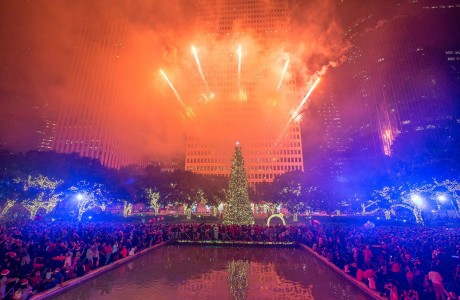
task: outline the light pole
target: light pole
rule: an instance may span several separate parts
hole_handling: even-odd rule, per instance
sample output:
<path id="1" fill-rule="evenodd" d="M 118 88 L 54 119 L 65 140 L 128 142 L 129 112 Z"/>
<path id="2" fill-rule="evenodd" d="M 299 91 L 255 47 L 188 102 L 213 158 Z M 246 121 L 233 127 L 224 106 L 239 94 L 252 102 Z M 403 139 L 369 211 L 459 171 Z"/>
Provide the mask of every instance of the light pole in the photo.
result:
<path id="1" fill-rule="evenodd" d="M 420 195 L 416 194 L 414 194 L 411 196 L 411 200 L 417 207 L 422 208 L 424 204 L 423 199 Z"/>
<path id="2" fill-rule="evenodd" d="M 446 203 L 449 199 L 445 194 L 438 194 L 436 198 L 439 203 L 438 206 L 439 211 L 442 205 Z M 450 201 L 450 203 L 452 207 L 453 210 L 456 211 L 456 209 L 452 201 Z M 446 216 L 448 216 L 448 210 L 446 207 Z"/>
<path id="3" fill-rule="evenodd" d="M 413 212 L 416 219 L 416 222 L 419 224 L 423 224 L 422 209 L 422 208 L 424 205 L 424 201 L 422 197 L 420 195 L 416 194 L 412 194 L 411 196 L 411 200 L 414 205 Z"/>

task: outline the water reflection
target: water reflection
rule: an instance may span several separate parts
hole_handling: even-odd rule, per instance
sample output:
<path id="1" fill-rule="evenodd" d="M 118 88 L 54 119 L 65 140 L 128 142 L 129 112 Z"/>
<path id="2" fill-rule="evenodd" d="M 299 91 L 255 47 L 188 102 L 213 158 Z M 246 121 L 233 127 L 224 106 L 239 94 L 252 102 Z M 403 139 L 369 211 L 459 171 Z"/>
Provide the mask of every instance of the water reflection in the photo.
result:
<path id="1" fill-rule="evenodd" d="M 94 299 L 126 300 L 138 299 L 217 299 L 221 300 L 265 299 L 369 299 L 363 293 L 331 271 L 319 261 L 303 250 L 295 248 L 220 247 L 177 246 L 171 245 L 155 250 L 96 279 L 59 297 L 60 300 L 75 299 L 79 300 Z"/>
<path id="2" fill-rule="evenodd" d="M 248 287 L 248 278 L 249 262 L 240 260 L 241 261 L 233 261 L 233 260 L 228 263 L 228 282 L 231 295 L 233 300 L 242 300 L 246 299 L 246 295 Z"/>

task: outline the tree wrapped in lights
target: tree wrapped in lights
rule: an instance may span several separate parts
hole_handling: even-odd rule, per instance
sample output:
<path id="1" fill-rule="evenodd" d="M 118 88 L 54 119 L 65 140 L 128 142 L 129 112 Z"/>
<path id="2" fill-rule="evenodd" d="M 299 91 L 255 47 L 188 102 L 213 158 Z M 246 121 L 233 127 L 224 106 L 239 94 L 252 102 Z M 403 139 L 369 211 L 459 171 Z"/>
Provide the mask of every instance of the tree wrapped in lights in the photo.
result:
<path id="1" fill-rule="evenodd" d="M 410 210 L 414 216 L 417 224 L 424 224 L 422 213 L 422 209 L 424 206 L 423 199 L 418 195 L 425 194 L 430 194 L 433 190 L 434 186 L 430 184 L 426 184 L 421 186 L 417 184 L 407 185 L 407 190 L 400 187 L 397 188 L 393 187 L 391 188 L 387 186 L 380 190 L 375 191 L 375 194 L 381 197 L 381 200 L 374 201 L 370 203 L 369 207 L 372 205 L 381 205 L 369 213 L 373 213 L 381 209 L 384 210 L 385 216 L 387 219 L 390 214 L 395 214 L 395 209 L 399 207 Z M 363 213 L 367 207 L 363 204 Z"/>
<path id="2" fill-rule="evenodd" d="M 380 210 L 381 209 L 378 205 L 380 201 L 378 200 L 376 201 L 369 201 L 366 203 L 361 203 L 362 210 L 361 214 L 364 215 L 368 215 L 373 214 Z M 368 209 L 374 206 L 375 206 L 377 206 L 373 209 L 369 211 Z"/>
<path id="3" fill-rule="evenodd" d="M 154 210 L 154 214 L 157 215 L 159 214 L 159 209 L 161 206 L 159 201 L 160 199 L 160 193 L 150 188 L 149 188 L 145 190 L 145 191 L 149 200 L 150 207 L 151 206 Z"/>
<path id="4" fill-rule="evenodd" d="M 132 204 L 127 202 L 128 201 L 124 201 L 123 215 L 125 218 L 131 215 L 132 214 L 132 210 L 133 206 Z"/>
<path id="5" fill-rule="evenodd" d="M 254 218 L 249 199 L 247 179 L 241 148 L 237 143 L 232 161 L 232 166 L 229 185 L 227 202 L 223 219 L 224 224 L 254 224 Z"/>
<path id="6" fill-rule="evenodd" d="M 101 209 L 105 210 L 105 205 L 102 201 L 103 195 L 103 188 L 102 184 L 95 184 L 91 185 L 85 181 L 80 181 L 78 187 L 73 186 L 69 189 L 77 194 L 76 195 L 78 213 L 77 218 L 80 222 L 84 213 L 93 209 L 97 207 L 101 207 Z"/>
<path id="7" fill-rule="evenodd" d="M 454 200 L 455 198 L 456 208 L 452 203 L 452 205 L 455 209 L 458 217 L 459 215 L 460 217 L 460 182 L 454 179 L 455 180 L 453 180 L 448 179 L 441 182 L 439 182 L 436 180 L 434 180 L 436 187 L 444 187 L 451 195 Z M 453 204 L 453 200 L 451 200 L 452 202 Z"/>
<path id="8" fill-rule="evenodd" d="M 186 219 L 189 220 L 191 219 L 192 211 L 192 205 L 187 203 L 183 203 L 183 207 L 185 215 L 186 215 Z"/>
<path id="9" fill-rule="evenodd" d="M 240 300 L 246 299 L 246 296 L 248 287 L 248 283 L 249 261 L 238 260 L 240 261 L 233 261 L 229 262 L 228 267 L 228 283 L 232 297 L 231 299 Z"/>
<path id="10" fill-rule="evenodd" d="M 16 182 L 21 182 L 25 196 L 25 198 L 22 203 L 24 208 L 29 211 L 30 215 L 30 219 L 35 219 L 39 209 L 43 209 L 45 212 L 45 214 L 51 212 L 56 206 L 61 199 L 62 193 L 56 193 L 55 189 L 64 182 L 61 180 L 54 180 L 50 179 L 46 176 L 40 175 L 33 177 L 29 175 L 26 180 L 22 181 L 19 177 Z"/>
<path id="11" fill-rule="evenodd" d="M 426 206 L 421 196 L 424 195 L 431 196 L 434 189 L 434 185 L 428 184 L 421 185 L 417 183 L 418 184 L 408 184 L 408 191 L 403 191 L 401 194 L 402 203 L 392 205 L 395 207 L 398 206 L 408 208 L 406 209 L 411 209 L 418 224 L 424 224 L 424 220 L 422 214 L 422 209 Z"/>
<path id="12" fill-rule="evenodd" d="M 16 201 L 17 200 L 7 200 L 7 202 L 1 214 L 1 216 L 3 216 L 15 205 Z"/>

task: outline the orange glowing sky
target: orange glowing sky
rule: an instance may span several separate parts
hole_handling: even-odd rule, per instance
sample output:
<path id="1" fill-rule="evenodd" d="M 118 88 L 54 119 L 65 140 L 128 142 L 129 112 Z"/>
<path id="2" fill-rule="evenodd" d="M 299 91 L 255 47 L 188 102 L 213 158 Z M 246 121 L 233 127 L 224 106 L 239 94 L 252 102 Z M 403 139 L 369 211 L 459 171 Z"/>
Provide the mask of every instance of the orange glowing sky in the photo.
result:
<path id="1" fill-rule="evenodd" d="M 1 106 L 0 141 L 12 149 L 22 151 L 35 148 L 36 142 L 36 132 L 42 122 L 44 114 L 55 120 L 67 101 L 72 101 L 75 87 L 98 91 L 99 86 L 78 86 L 78 70 L 99 81 L 106 76 L 113 76 L 100 67 L 107 59 L 107 49 L 114 46 L 104 42 L 118 40 L 122 45 L 122 50 L 116 58 L 117 78 L 114 86 L 122 113 L 115 125 L 122 145 L 134 152 L 144 155 L 159 154 L 181 155 L 184 150 L 184 137 L 187 128 L 191 126 L 184 110 L 159 72 L 162 68 L 171 80 L 186 105 L 190 105 L 199 118 L 200 129 L 209 131 L 211 136 L 218 138 L 222 132 L 230 129 L 215 125 L 219 115 L 211 105 L 198 107 L 193 105 L 204 91 L 203 86 L 198 86 L 190 77 L 199 78 L 198 69 L 190 46 L 195 45 L 200 57 L 204 73 L 210 70 L 212 63 L 216 72 L 219 54 L 238 45 L 242 45 L 242 75 L 255 79 L 258 72 L 262 72 L 264 77 L 256 83 L 255 92 L 262 118 L 260 124 L 272 123 L 280 127 L 289 119 L 289 111 L 297 106 L 286 102 L 285 90 L 276 91 L 286 59 L 290 59 L 290 66 L 284 80 L 295 79 L 297 87 L 294 102 L 299 104 L 312 82 L 312 76 L 323 75 L 328 68 L 335 67 L 346 59 L 344 54 L 349 45 L 344 39 L 343 31 L 336 21 L 333 1 L 291 1 L 292 14 L 291 29 L 284 43 L 269 45 L 263 56 L 259 55 L 260 45 L 257 38 L 248 31 L 244 39 L 218 40 L 212 49 L 204 48 L 196 41 L 194 1 L 182 0 L 163 1 L 95 0 L 76 1 L 42 0 L 28 1 L 24 0 L 12 1 L 0 1 L 0 88 Z M 91 35 L 81 35 L 84 28 L 96 33 Z M 275 114 L 271 105 L 273 101 L 278 102 Z M 261 128 L 255 126 L 249 131 L 257 133 Z M 97 32 L 114 36 L 97 36 Z M 212 91 L 212 78 L 207 77 L 210 86 Z M 272 1 L 264 0 L 267 6 Z M 122 29 L 110 31 L 112 27 Z"/>

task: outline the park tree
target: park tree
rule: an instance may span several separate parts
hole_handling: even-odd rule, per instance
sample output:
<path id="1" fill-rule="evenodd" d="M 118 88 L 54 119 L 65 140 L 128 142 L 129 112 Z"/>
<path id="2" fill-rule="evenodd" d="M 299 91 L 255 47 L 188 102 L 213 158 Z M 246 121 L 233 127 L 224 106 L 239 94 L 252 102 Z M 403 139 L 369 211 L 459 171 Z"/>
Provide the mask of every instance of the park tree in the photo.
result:
<path id="1" fill-rule="evenodd" d="M 200 189 L 203 192 L 202 203 L 210 207 L 211 207 L 213 216 L 217 216 L 218 208 L 219 205 L 223 204 L 226 198 L 226 189 L 228 186 L 228 180 L 225 176 L 207 175 L 199 175 L 200 180 L 199 185 Z"/>
<path id="2" fill-rule="evenodd" d="M 94 183 L 90 183 L 86 181 L 80 181 L 76 186 L 72 186 L 70 189 L 74 194 L 77 204 L 78 213 L 77 218 L 80 221 L 82 218 L 84 213 L 93 209 L 97 207 L 104 211 L 106 207 L 108 200 L 106 193 L 102 184 Z"/>
<path id="3" fill-rule="evenodd" d="M 283 205 L 294 215 L 294 221 L 298 221 L 298 214 L 302 212 L 306 208 L 304 201 L 303 201 L 302 172 L 298 171 L 289 172 L 275 178 L 274 182 L 274 186 L 276 190 L 275 196 L 277 200 L 276 199 L 276 203 Z"/>
<path id="4" fill-rule="evenodd" d="M 390 187 L 388 186 L 374 192 L 375 199 L 367 202 L 366 204 L 362 204 L 363 214 L 372 214 L 380 210 L 383 210 L 387 219 L 390 219 L 391 214 L 395 215 L 395 210 L 398 208 L 403 208 L 411 211 L 413 214 L 417 224 L 424 224 L 424 221 L 422 213 L 423 208 L 426 207 L 426 201 L 423 200 L 423 196 L 427 196 L 428 199 L 432 194 L 434 186 L 433 184 L 413 183 L 406 182 L 402 185 Z"/>
<path id="5" fill-rule="evenodd" d="M 30 219 L 35 219 L 39 210 L 43 209 L 46 214 L 53 210 L 61 199 L 62 193 L 55 190 L 62 184 L 62 180 L 51 179 L 41 174 L 37 176 L 33 176 L 29 175 L 26 179 L 16 178 L 15 182 L 22 186 L 22 204 L 25 209 L 29 211 Z"/>
<path id="6" fill-rule="evenodd" d="M 145 190 L 146 195 L 149 201 L 150 206 L 154 209 L 154 214 L 157 215 L 159 214 L 159 210 L 161 206 L 160 201 L 160 193 L 157 191 L 151 188 L 149 188 Z"/>
<path id="7" fill-rule="evenodd" d="M 449 196 L 452 205 L 455 210 L 456 210 L 457 216 L 460 216 L 460 183 L 458 180 L 454 179 L 446 179 L 441 181 L 435 179 L 434 182 L 435 188 L 442 188 L 446 190 L 450 197 Z"/>
<path id="8" fill-rule="evenodd" d="M 187 219 L 191 219 L 192 207 L 195 203 L 196 205 L 197 198 L 196 194 L 198 190 L 197 185 L 197 175 L 189 171 L 180 170 L 176 170 L 173 172 L 165 174 L 167 176 L 166 181 L 166 194 L 165 201 L 168 203 L 174 204 L 175 206 L 180 205 L 182 206 Z"/>

